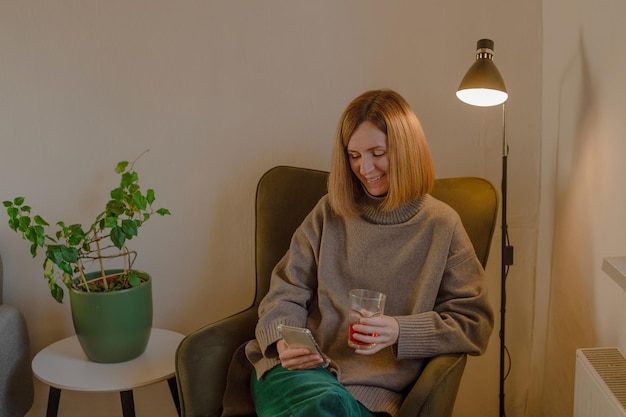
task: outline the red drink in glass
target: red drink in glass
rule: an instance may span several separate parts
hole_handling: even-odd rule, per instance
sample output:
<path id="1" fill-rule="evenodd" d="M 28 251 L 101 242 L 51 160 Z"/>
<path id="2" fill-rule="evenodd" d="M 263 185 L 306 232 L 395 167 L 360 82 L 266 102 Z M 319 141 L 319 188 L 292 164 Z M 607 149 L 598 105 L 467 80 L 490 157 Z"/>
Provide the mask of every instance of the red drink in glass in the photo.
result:
<path id="1" fill-rule="evenodd" d="M 355 331 L 353 325 L 359 323 L 361 318 L 378 316 L 383 314 L 386 296 L 380 292 L 360 289 L 354 289 L 349 292 L 350 311 L 349 314 L 349 338 L 348 343 L 352 348 L 359 349 L 368 349 L 374 346 L 376 343 L 367 343 L 354 339 L 354 335 Z M 375 333 L 365 335 L 373 337 L 379 336 Z"/>

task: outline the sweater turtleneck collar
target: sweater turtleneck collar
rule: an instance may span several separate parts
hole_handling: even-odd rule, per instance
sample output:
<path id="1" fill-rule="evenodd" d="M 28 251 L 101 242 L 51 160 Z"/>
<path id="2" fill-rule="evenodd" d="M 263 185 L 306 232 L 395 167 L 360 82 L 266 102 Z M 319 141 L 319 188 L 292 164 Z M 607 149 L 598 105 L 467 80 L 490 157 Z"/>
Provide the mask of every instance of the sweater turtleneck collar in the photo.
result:
<path id="1" fill-rule="evenodd" d="M 359 206 L 360 212 L 360 216 L 369 223 L 384 225 L 400 224 L 407 221 L 418 213 L 422 206 L 425 196 L 409 202 L 400 207 L 390 211 L 383 211 L 380 207 L 385 197 L 377 197 L 365 192 Z"/>

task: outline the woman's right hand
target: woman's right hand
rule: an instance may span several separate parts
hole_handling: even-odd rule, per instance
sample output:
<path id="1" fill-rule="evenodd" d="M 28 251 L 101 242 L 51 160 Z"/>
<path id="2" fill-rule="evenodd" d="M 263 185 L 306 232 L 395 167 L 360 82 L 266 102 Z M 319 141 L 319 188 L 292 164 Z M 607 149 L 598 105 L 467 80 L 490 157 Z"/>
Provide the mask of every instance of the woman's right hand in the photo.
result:
<path id="1" fill-rule="evenodd" d="M 286 369 L 291 370 L 300 370 L 313 369 L 319 367 L 323 361 L 319 354 L 313 353 L 306 348 L 302 347 L 291 347 L 281 338 L 277 343 L 277 349 L 282 366 Z"/>

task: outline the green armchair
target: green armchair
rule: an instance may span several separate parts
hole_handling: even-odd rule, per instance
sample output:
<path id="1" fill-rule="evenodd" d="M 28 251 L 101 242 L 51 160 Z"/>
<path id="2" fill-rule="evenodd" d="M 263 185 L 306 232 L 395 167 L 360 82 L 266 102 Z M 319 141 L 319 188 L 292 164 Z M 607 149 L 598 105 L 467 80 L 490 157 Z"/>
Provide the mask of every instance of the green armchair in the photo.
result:
<path id="1" fill-rule="evenodd" d="M 328 172 L 293 167 L 279 166 L 268 171 L 259 181 L 256 197 L 256 292 L 254 303 L 246 310 L 197 330 L 186 337 L 179 345 L 176 356 L 176 372 L 182 415 L 186 417 L 216 417 L 222 415 L 229 366 L 241 366 L 245 359 L 237 348 L 247 341 L 254 338 L 258 304 L 268 291 L 271 273 L 277 262 L 287 251 L 292 234 L 315 204 L 327 191 Z M 498 201 L 496 191 L 491 183 L 483 179 L 472 177 L 437 179 L 432 195 L 448 204 L 458 212 L 473 244 L 478 257 L 484 266 L 487 260 L 496 222 Z M 399 417 L 447 417 L 451 415 L 466 360 L 466 354 L 441 355 L 431 359 L 407 396 L 399 412 Z M 254 416 L 254 412 L 249 405 L 251 400 L 249 392 L 243 390 L 236 393 L 241 396 L 239 409 L 229 410 L 229 415 Z M 236 350 L 239 355 L 233 359 Z"/>
<path id="2" fill-rule="evenodd" d="M 3 279 L 2 260 L 0 256 L 0 417 L 23 417 L 32 406 L 34 395 L 33 379 L 30 364 L 29 339 L 25 319 L 19 310 L 13 306 L 4 304 L 2 295 Z"/>

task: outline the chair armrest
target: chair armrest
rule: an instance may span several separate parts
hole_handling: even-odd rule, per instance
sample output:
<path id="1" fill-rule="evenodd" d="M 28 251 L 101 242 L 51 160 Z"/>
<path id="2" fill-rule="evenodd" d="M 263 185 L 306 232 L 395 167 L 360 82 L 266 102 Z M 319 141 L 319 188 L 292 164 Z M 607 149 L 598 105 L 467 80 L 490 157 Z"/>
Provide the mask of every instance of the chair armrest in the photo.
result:
<path id="1" fill-rule="evenodd" d="M 0 310 L 0 416 L 22 416 L 31 408 L 33 401 L 33 379 L 30 364 L 30 356 L 29 341 L 26 323 L 22 314 L 13 306 L 2 304 Z"/>
<path id="2" fill-rule="evenodd" d="M 461 379 L 467 359 L 467 354 L 449 354 L 435 357 L 430 359 L 420 376 L 404 401 L 398 413 L 398 417 L 447 417 L 451 416 Z"/>
<path id="3" fill-rule="evenodd" d="M 199 329 L 185 337 L 181 342 L 176 352 L 176 372 L 181 410 L 181 415 L 185 417 L 219 417 L 222 411 L 222 401 L 226 386 L 228 369 L 234 352 L 243 343 L 254 338 L 254 330 L 258 320 L 257 308 L 254 306 L 244 311 Z"/>

